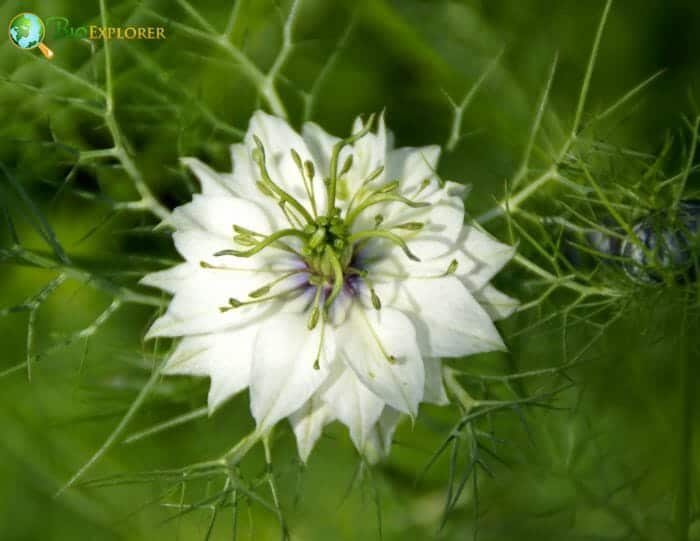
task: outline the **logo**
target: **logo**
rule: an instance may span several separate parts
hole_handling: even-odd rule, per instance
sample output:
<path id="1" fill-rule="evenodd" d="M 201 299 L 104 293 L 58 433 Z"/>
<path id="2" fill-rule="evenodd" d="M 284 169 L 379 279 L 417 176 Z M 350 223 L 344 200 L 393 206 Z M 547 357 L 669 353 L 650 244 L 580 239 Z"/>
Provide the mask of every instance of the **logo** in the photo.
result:
<path id="1" fill-rule="evenodd" d="M 53 51 L 43 43 L 46 32 L 46 28 L 44 23 L 40 17 L 32 13 L 26 12 L 19 14 L 12 18 L 9 25 L 9 33 L 10 41 L 17 47 L 24 50 L 30 50 L 38 47 L 41 52 L 49 61 L 54 55 Z"/>
<path id="2" fill-rule="evenodd" d="M 51 39 L 61 39 L 65 38 L 95 40 L 162 40 L 166 38 L 165 32 L 166 28 L 161 26 L 101 26 L 93 25 L 72 27 L 68 18 L 57 16 L 51 16 L 46 19 L 51 31 Z M 47 27 L 43 20 L 36 14 L 28 12 L 24 12 L 16 15 L 11 19 L 8 31 L 10 40 L 14 46 L 20 49 L 27 50 L 38 48 L 47 59 L 53 58 L 54 52 L 43 43 L 47 33 Z"/>
<path id="3" fill-rule="evenodd" d="M 93 25 L 72 27 L 68 17 L 52 16 L 45 19 L 51 32 L 52 39 L 72 38 L 75 39 L 104 40 L 161 40 L 165 39 L 165 27 L 143 26 L 101 26 Z"/>

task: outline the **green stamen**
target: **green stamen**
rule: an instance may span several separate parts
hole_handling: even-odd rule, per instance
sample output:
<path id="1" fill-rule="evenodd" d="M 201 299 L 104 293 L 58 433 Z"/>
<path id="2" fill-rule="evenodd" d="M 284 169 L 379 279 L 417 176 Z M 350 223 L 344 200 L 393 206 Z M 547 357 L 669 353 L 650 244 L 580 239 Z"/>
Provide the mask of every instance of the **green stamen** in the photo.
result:
<path id="1" fill-rule="evenodd" d="M 315 168 L 313 162 L 312 162 L 308 160 L 304 162 L 304 171 L 306 178 L 310 181 L 314 180 L 315 174 Z"/>
<path id="2" fill-rule="evenodd" d="M 316 292 L 314 299 L 308 322 L 307 323 L 307 328 L 312 331 L 316 326 L 318 322 L 320 314 L 320 299 L 323 288 L 321 285 L 317 285 Z"/>
<path id="3" fill-rule="evenodd" d="M 271 286 L 267 285 L 269 286 L 264 286 L 256 290 L 255 290 L 248 294 L 249 297 L 254 298 L 258 298 L 268 294 L 271 290 Z"/>
<path id="4" fill-rule="evenodd" d="M 332 248 L 328 247 L 325 252 L 332 268 L 334 275 L 333 287 L 330 294 L 325 304 L 327 310 L 340 293 L 344 284 L 343 269 L 337 256 Z"/>
<path id="5" fill-rule="evenodd" d="M 400 183 L 397 179 L 393 181 L 388 183 L 378 188 L 375 192 L 377 194 L 384 194 L 389 193 L 396 190 L 399 187 Z"/>
<path id="6" fill-rule="evenodd" d="M 360 214 L 377 204 L 399 203 L 411 208 L 429 207 L 431 203 L 411 200 L 400 195 L 401 181 L 393 180 L 375 188 L 369 188 L 370 183 L 383 176 L 385 169 L 381 165 L 365 177 L 342 211 L 336 204 L 338 182 L 353 169 L 354 153 L 350 152 L 339 168 L 340 154 L 346 146 L 351 145 L 371 131 L 375 116 L 371 116 L 358 132 L 334 144 L 327 178 L 322 179 L 327 189 L 327 209 L 324 215 L 318 216 L 314 190 L 315 167 L 311 160 L 304 161 L 298 151 L 290 148 L 290 154 L 302 180 L 306 194 L 311 204 L 311 212 L 298 200 L 273 181 L 267 167 L 265 149 L 260 139 L 254 135 L 256 148 L 252 151 L 252 158 L 259 170 L 260 179 L 256 185 L 262 193 L 274 199 L 288 220 L 290 227 L 270 234 L 264 234 L 233 224 L 233 241 L 246 249 L 227 249 L 216 252 L 214 256 L 251 257 L 270 246 L 292 252 L 304 261 L 303 269 L 279 272 L 271 269 L 274 280 L 248 293 L 249 300 L 229 299 L 228 305 L 220 307 L 221 312 L 278 299 L 294 298 L 310 287 L 316 288 L 313 302 L 305 307 L 309 310 L 307 328 L 313 330 L 322 323 L 321 336 L 314 364 L 314 369 L 320 369 L 325 327 L 330 308 L 343 291 L 346 277 L 356 275 L 366 284 L 374 310 L 381 310 L 382 302 L 366 270 L 352 267 L 353 255 L 370 239 L 385 239 L 400 247 L 407 257 L 415 261 L 421 261 L 409 248 L 405 239 L 392 230 L 418 232 L 425 228 L 427 222 L 409 221 L 379 229 L 386 219 L 383 214 L 375 213 L 373 228 L 352 233 L 352 226 Z M 286 279 L 302 272 L 309 280 L 275 294 L 275 288 Z M 286 237 L 300 238 L 300 248 L 295 249 L 283 242 Z M 457 261 L 453 259 L 442 277 L 457 271 Z M 378 342 L 387 361 L 393 363 L 397 360 L 386 352 Z M 430 179 L 425 179 L 418 189 L 418 194 L 430 184 Z M 223 268 L 201 261 L 202 268 Z M 348 198 L 341 193 L 344 201 Z"/>
<path id="7" fill-rule="evenodd" d="M 336 193 L 338 176 L 338 161 L 340 153 L 345 146 L 352 144 L 366 135 L 371 130 L 375 115 L 372 114 L 363 128 L 358 132 L 350 137 L 343 140 L 339 141 L 334 145 L 330 162 L 330 177 L 327 182 L 328 190 L 328 208 L 335 208 Z"/>
<path id="8" fill-rule="evenodd" d="M 458 261 L 455 259 L 453 259 L 448 267 L 445 274 L 448 275 L 454 274 L 457 270 L 458 266 Z"/>
<path id="9" fill-rule="evenodd" d="M 313 367 L 316 371 L 320 369 L 320 358 L 322 351 L 323 345 L 323 341 L 325 337 L 325 316 L 322 321 L 321 336 L 319 341 L 319 345 Z"/>
<path id="10" fill-rule="evenodd" d="M 230 255 L 238 257 L 249 257 L 256 254 L 268 246 L 285 237 L 294 236 L 301 238 L 301 239 L 306 240 L 306 235 L 301 231 L 294 229 L 284 229 L 273 234 L 261 241 L 252 249 L 244 251 L 228 249 L 219 251 L 214 254 L 216 257 Z"/>
<path id="11" fill-rule="evenodd" d="M 317 217 L 317 213 L 313 183 L 314 170 L 313 163 L 309 161 L 303 162 L 299 154 L 295 149 L 291 149 L 291 155 L 300 174 L 304 188 L 311 204 L 313 215 Z"/>
<path id="12" fill-rule="evenodd" d="M 268 294 L 274 286 L 287 279 L 293 276 L 307 271 L 304 269 L 302 270 L 296 270 L 288 272 L 276 278 L 267 284 L 255 290 L 248 294 L 249 297 L 254 298 L 258 298 Z"/>
<path id="13" fill-rule="evenodd" d="M 313 219 L 304 206 L 288 193 L 277 185 L 271 178 L 266 166 L 266 157 L 264 148 L 259 138 L 253 135 L 257 147 L 252 154 L 252 158 L 258 166 L 262 180 L 263 185 L 275 194 L 280 200 L 285 201 L 292 207 L 309 223 L 313 223 Z"/>
<path id="14" fill-rule="evenodd" d="M 376 293 L 373 287 L 370 291 L 371 297 L 371 301 L 373 306 L 376 310 L 380 310 L 381 308 L 381 301 L 379 297 Z"/>
<path id="15" fill-rule="evenodd" d="M 390 194 L 376 194 L 377 193 L 368 197 L 359 205 L 347 214 L 346 219 L 346 226 L 349 228 L 363 211 L 374 205 L 387 202 L 399 202 L 411 208 L 422 208 L 430 206 L 430 203 L 426 202 L 417 202 L 398 195 Z"/>
<path id="16" fill-rule="evenodd" d="M 420 260 L 416 255 L 411 252 L 406 243 L 402 238 L 395 234 L 385 230 L 370 230 L 368 231 L 363 231 L 352 234 L 348 239 L 350 243 L 366 239 L 377 238 L 384 238 L 393 242 L 401 248 L 409 259 L 420 262 Z"/>
<path id="17" fill-rule="evenodd" d="M 257 298 L 247 301 L 241 301 L 232 297 L 228 301 L 230 306 L 219 307 L 220 312 L 225 312 L 245 306 L 262 303 L 272 300 L 287 296 L 291 293 L 297 292 L 302 288 L 298 285 L 273 295 Z"/>
<path id="18" fill-rule="evenodd" d="M 408 222 L 406 223 L 400 224 L 393 227 L 396 228 L 411 231 L 419 231 L 423 229 L 426 223 L 420 222 Z"/>
<path id="19" fill-rule="evenodd" d="M 346 159 L 340 172 L 339 175 L 341 177 L 348 173 L 352 166 L 353 162 L 353 156 L 351 153 Z"/>

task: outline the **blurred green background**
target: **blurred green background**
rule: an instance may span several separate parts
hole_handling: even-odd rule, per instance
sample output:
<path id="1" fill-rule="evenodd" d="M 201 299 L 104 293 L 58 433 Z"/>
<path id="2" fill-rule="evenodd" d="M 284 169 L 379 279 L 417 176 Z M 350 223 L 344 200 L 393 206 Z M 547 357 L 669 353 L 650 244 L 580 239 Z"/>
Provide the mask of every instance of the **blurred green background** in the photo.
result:
<path id="1" fill-rule="evenodd" d="M 141 341 L 155 310 L 137 303 L 123 305 L 96 330 L 89 327 L 115 298 L 101 280 L 133 288 L 140 275 L 178 260 L 166 233 L 150 231 L 156 221 L 145 212 L 119 210 L 118 202 L 139 198 L 122 161 L 79 153 L 112 146 L 111 128 L 102 113 L 111 98 L 121 146 L 138 173 L 163 204 L 171 208 L 188 200 L 196 185 L 178 163 L 179 156 L 197 156 L 221 170 L 229 170 L 228 146 L 239 139 L 254 108 L 266 105 L 226 44 L 234 44 L 266 74 L 281 47 L 290 3 L 261 0 L 194 1 L 107 2 L 110 25 L 165 25 L 166 41 L 111 41 L 113 93 L 104 96 L 105 60 L 102 43 L 56 37 L 49 24 L 46 42 L 57 54 L 50 63 L 36 51 L 20 51 L 7 40 L 0 45 L 0 153 L 1 173 L 0 284 L 0 540 L 198 540 L 206 537 L 222 480 L 142 473 L 178 468 L 219 456 L 252 427 L 245 393 L 213 415 L 129 444 L 120 439 L 84 478 L 111 481 L 54 494 L 106 439 L 138 395 L 165 344 L 157 351 Z M 304 469 L 286 425 L 278 430 L 272 460 L 284 518 L 293 539 L 468 539 L 495 540 L 700 539 L 697 490 L 698 444 L 684 438 L 682 418 L 697 426 L 697 408 L 683 399 L 697 391 L 698 335 L 692 302 L 672 288 L 642 288 L 613 323 L 610 312 L 579 314 L 580 319 L 555 317 L 570 302 L 561 295 L 500 325 L 511 353 L 479 356 L 453 363 L 478 374 L 505 374 L 555 366 L 580 353 L 586 362 L 566 374 L 575 384 L 540 407 L 507 408 L 479 428 L 490 437 L 479 458 L 476 492 L 470 478 L 448 517 L 443 516 L 450 477 L 459 481 L 469 465 L 465 454 L 451 464 L 449 450 L 422 474 L 459 414 L 454 408 L 424 407 L 415 427 L 402 423 L 390 459 L 364 472 L 344 430 L 331 426 Z M 292 33 L 294 45 L 275 84 L 294 127 L 309 117 L 337 135 L 347 133 L 356 115 L 384 109 L 399 146 L 446 143 L 454 116 L 447 95 L 458 103 L 497 55 L 502 57 L 466 110 L 459 143 L 441 159 L 441 176 L 473 185 L 466 209 L 475 216 L 491 207 L 517 169 L 552 60 L 558 52 L 558 67 L 536 156 L 540 167 L 548 161 L 547 146 L 571 125 L 593 38 L 605 3 L 599 1 L 302 0 Z M 596 131 L 594 136 L 624 158 L 623 148 L 656 154 L 669 134 L 676 140 L 669 167 L 676 165 L 688 140 L 681 116 L 696 114 L 693 95 L 700 73 L 700 4 L 683 0 L 621 0 L 613 4 L 593 76 L 584 122 L 659 69 L 666 72 Z M 278 516 L 255 498 L 270 502 L 261 451 L 244 461 L 237 508 L 222 506 L 210 532 L 211 539 L 276 539 L 281 536 Z M 205 405 L 207 382 L 172 377 L 158 383 L 128 427 L 126 436 Z M 100 23 L 98 2 L 9 0 L 0 5 L 0 21 L 23 11 L 68 18 L 74 27 Z M 58 270 L 34 267 L 11 251 L 14 231 L 24 247 L 57 263 L 57 243 L 83 272 L 43 295 Z M 479 397 L 531 396 L 569 381 L 560 375 L 514 381 L 510 389 L 476 379 L 472 391 Z M 497 280 L 498 287 L 526 302 L 538 295 L 530 277 L 512 264 Z M 674 533 L 682 509 L 690 509 L 690 538 Z M 502 239 L 511 239 L 507 222 L 495 220 L 488 229 Z M 688 481 L 690 502 L 678 498 L 684 477 Z M 692 468 L 678 469 L 685 448 Z M 616 169 L 609 167 L 604 178 L 615 184 Z M 559 196 L 553 191 L 540 195 L 545 201 Z"/>

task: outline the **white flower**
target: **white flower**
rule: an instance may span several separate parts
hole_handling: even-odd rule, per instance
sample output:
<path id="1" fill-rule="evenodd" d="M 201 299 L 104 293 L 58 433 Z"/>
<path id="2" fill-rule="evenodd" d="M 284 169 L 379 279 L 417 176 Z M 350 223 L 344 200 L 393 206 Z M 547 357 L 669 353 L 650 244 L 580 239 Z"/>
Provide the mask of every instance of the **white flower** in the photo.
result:
<path id="1" fill-rule="evenodd" d="M 184 160 L 201 182 L 203 192 L 175 210 L 166 223 L 174 228 L 174 245 L 186 261 L 168 270 L 147 275 L 142 282 L 173 294 L 167 312 L 154 323 L 147 336 L 183 337 L 165 365 L 165 373 L 210 376 L 209 407 L 212 411 L 237 392 L 249 388 L 251 409 L 261 435 L 285 417 L 292 423 L 301 457 L 305 461 L 326 424 L 336 419 L 347 426 L 356 448 L 372 461 L 387 453 L 400 414 L 416 415 L 421 401 L 446 404 L 440 359 L 505 348 L 491 319 L 509 315 L 517 303 L 489 285 L 489 281 L 513 255 L 513 250 L 464 222 L 463 186 L 452 182 L 440 183 L 435 173 L 440 150 L 437 146 L 395 149 L 380 116 L 376 133 L 357 119 L 352 137 L 340 141 L 312 123 L 305 124 L 301 136 L 280 118 L 256 111 L 243 143 L 232 146 L 233 173 L 218 173 L 193 157 Z"/>

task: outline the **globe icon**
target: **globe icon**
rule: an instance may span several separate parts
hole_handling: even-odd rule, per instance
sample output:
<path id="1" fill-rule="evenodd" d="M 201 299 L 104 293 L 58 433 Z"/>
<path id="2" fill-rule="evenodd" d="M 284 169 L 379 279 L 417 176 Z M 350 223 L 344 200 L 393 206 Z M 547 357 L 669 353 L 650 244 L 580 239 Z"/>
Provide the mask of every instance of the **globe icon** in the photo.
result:
<path id="1" fill-rule="evenodd" d="M 9 36 L 12 43 L 16 46 L 22 49 L 31 49 L 38 47 L 45 56 L 50 59 L 54 54 L 47 46 L 42 43 L 45 35 L 45 26 L 41 18 L 32 13 L 25 12 L 17 15 L 10 21 L 9 30 Z"/>

